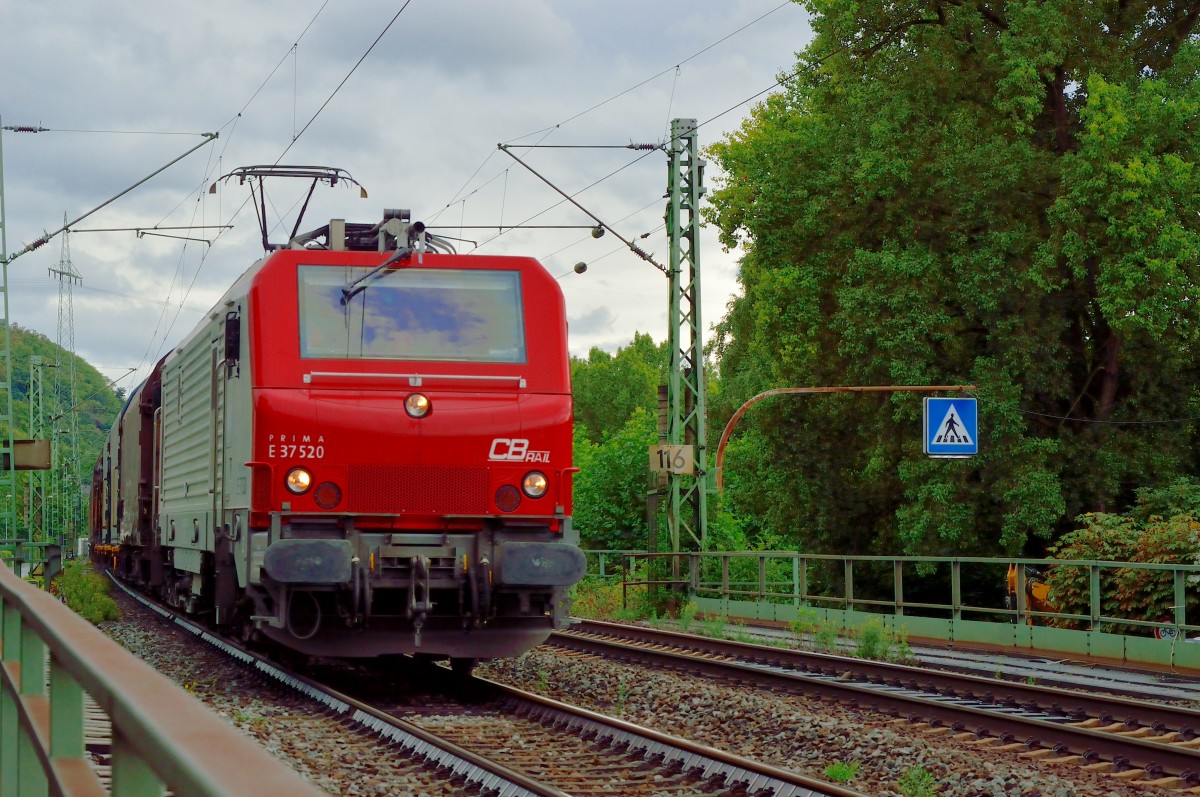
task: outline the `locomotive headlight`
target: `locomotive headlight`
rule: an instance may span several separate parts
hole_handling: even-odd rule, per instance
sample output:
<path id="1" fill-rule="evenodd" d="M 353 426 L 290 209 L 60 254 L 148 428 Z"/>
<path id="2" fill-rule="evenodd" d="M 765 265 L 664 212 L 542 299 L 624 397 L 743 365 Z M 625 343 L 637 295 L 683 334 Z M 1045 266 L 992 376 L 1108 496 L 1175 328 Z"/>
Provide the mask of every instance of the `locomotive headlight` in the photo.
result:
<path id="1" fill-rule="evenodd" d="M 312 476 L 308 470 L 301 468 L 294 468 L 288 472 L 285 482 L 289 491 L 298 495 L 307 492 L 312 483 Z"/>
<path id="2" fill-rule="evenodd" d="M 407 414 L 414 418 L 422 418 L 429 412 L 431 405 L 430 401 L 427 396 L 418 393 L 409 395 L 405 402 L 405 407 Z"/>
<path id="3" fill-rule="evenodd" d="M 545 475 L 540 472 L 533 471 L 526 474 L 522 483 L 522 488 L 525 494 L 531 498 L 538 498 L 545 494 L 548 487 L 548 483 Z"/>

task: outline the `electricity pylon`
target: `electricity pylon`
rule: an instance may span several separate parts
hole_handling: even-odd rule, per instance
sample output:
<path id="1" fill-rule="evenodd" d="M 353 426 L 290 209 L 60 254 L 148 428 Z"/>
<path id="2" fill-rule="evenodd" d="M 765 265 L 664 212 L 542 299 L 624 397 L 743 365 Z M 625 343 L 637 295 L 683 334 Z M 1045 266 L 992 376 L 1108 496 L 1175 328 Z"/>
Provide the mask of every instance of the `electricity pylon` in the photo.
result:
<path id="1" fill-rule="evenodd" d="M 49 268 L 50 276 L 57 276 L 59 283 L 56 364 L 53 397 L 56 407 L 53 411 L 51 428 L 53 461 L 51 517 L 47 529 L 55 535 L 60 545 L 66 545 L 79 535 L 82 514 L 81 497 L 82 485 L 78 452 L 79 433 L 73 311 L 73 285 L 81 283 L 82 278 L 70 259 L 69 232 L 64 231 L 60 259 L 56 267 Z M 64 227 L 68 218 L 64 212 Z"/>

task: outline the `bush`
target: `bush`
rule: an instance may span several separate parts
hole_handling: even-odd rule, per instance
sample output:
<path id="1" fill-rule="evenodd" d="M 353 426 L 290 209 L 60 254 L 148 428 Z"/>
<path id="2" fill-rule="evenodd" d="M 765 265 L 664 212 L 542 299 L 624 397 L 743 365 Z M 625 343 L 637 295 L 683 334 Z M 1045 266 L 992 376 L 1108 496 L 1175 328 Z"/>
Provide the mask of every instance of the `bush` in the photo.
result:
<path id="1" fill-rule="evenodd" d="M 625 590 L 620 579 L 601 579 L 596 576 L 588 576 L 576 584 L 572 589 L 572 614 L 581 618 L 601 620 L 635 620 L 655 617 L 656 613 L 648 597 L 647 590 L 644 586 L 632 586 Z M 626 594 L 628 602 L 626 606 Z"/>
<path id="2" fill-rule="evenodd" d="M 93 570 L 90 562 L 83 560 L 75 560 L 68 563 L 61 574 L 55 580 L 57 591 L 69 608 L 96 626 L 103 621 L 119 619 L 121 615 L 116 602 L 109 596 L 110 586 L 108 579 Z"/>
<path id="3" fill-rule="evenodd" d="M 1194 511 L 1168 517 L 1144 514 L 1140 505 L 1125 515 L 1101 513 L 1083 515 L 1078 519 L 1085 525 L 1063 537 L 1058 544 L 1050 548 L 1051 555 L 1059 559 L 1175 564 L 1191 564 L 1196 562 L 1200 524 Z M 1147 621 L 1169 621 L 1174 615 L 1174 586 L 1171 572 L 1124 568 L 1103 571 L 1100 612 L 1105 616 Z M 1089 613 L 1089 571 L 1084 567 L 1058 566 L 1048 570 L 1046 579 L 1050 589 L 1050 601 L 1058 612 L 1085 615 Z M 1106 629 L 1117 633 L 1148 634 L 1149 629 L 1117 623 Z M 1055 620 L 1053 625 L 1070 628 L 1086 627 L 1086 623 L 1070 620 Z M 1187 596 L 1187 609 L 1193 610 L 1200 602 L 1193 593 Z M 1139 500 L 1153 500 L 1156 494 L 1139 494 Z"/>

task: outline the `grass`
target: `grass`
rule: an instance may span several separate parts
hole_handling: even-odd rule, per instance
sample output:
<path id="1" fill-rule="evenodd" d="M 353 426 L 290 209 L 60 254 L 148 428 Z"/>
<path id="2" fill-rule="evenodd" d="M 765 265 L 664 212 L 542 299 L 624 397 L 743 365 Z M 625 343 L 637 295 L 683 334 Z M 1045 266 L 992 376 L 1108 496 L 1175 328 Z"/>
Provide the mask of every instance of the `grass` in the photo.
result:
<path id="1" fill-rule="evenodd" d="M 921 767 L 915 767 L 906 771 L 897 781 L 897 789 L 903 797 L 931 797 L 937 793 L 939 786 L 934 775 Z"/>
<path id="2" fill-rule="evenodd" d="M 824 771 L 827 778 L 831 781 L 837 783 L 845 783 L 851 781 L 857 776 L 860 766 L 860 762 L 836 762 L 827 766 Z"/>
<path id="3" fill-rule="evenodd" d="M 68 563 L 55 582 L 57 591 L 69 608 L 96 626 L 103 621 L 119 619 L 121 614 L 116 602 L 109 595 L 111 585 L 107 578 L 95 571 L 88 560 L 78 559 Z"/>
<path id="4" fill-rule="evenodd" d="M 647 590 L 635 587 L 626 590 L 619 580 L 591 576 L 578 583 L 572 590 L 572 613 L 582 618 L 628 622 L 647 622 L 656 627 L 670 626 L 668 614 L 657 606 Z M 861 658 L 907 664 L 915 664 L 916 658 L 908 643 L 906 629 L 890 630 L 882 620 L 872 620 L 848 634 L 855 644 L 852 654 Z M 687 601 L 671 612 L 676 615 L 674 625 L 684 632 L 741 642 L 788 646 L 788 642 L 764 640 L 749 633 L 744 621 L 734 620 L 725 615 L 709 615 L 701 619 L 695 601 Z M 823 652 L 838 653 L 842 630 L 840 626 L 810 609 L 801 609 L 797 618 L 789 625 L 798 642 Z"/>

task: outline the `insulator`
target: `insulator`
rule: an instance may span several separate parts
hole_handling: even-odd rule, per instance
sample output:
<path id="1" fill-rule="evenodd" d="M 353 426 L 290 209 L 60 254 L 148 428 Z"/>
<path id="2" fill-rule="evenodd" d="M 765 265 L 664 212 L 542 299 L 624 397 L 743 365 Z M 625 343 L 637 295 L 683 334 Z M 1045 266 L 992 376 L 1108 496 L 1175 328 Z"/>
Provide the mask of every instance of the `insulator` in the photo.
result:
<path id="1" fill-rule="evenodd" d="M 645 143 L 639 144 L 631 143 L 626 147 L 632 150 L 639 151 L 650 151 L 661 148 L 661 144 L 651 144 Z"/>

